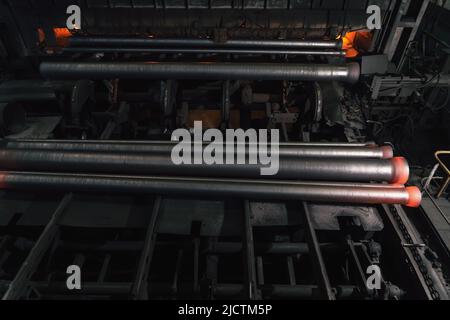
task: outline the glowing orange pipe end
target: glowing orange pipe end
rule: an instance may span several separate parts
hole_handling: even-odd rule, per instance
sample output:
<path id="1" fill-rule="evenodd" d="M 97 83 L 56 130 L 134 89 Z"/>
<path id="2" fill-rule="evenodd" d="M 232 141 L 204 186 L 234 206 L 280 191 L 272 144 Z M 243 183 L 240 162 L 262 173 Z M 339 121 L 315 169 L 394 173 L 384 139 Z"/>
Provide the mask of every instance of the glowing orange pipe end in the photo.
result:
<path id="1" fill-rule="evenodd" d="M 407 191 L 409 195 L 409 199 L 407 203 L 405 205 L 408 207 L 415 207 L 413 208 L 419 207 L 420 204 L 422 199 L 422 195 L 418 187 L 414 186 L 408 186 L 410 187 L 406 187 L 406 191 Z"/>
<path id="2" fill-rule="evenodd" d="M 394 167 L 394 176 L 391 182 L 391 183 L 396 184 L 406 184 L 409 178 L 409 166 L 407 160 L 403 157 L 395 157 L 391 160 Z"/>

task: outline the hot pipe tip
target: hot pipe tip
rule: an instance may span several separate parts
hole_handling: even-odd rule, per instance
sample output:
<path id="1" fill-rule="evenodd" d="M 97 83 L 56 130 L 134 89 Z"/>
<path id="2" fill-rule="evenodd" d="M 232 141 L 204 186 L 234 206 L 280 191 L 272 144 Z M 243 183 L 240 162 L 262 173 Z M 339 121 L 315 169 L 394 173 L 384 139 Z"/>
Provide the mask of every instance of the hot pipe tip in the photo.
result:
<path id="1" fill-rule="evenodd" d="M 403 157 L 396 157 L 392 158 L 392 163 L 394 170 L 394 175 L 391 182 L 393 184 L 406 184 L 409 178 L 409 166 L 407 160 Z"/>
<path id="2" fill-rule="evenodd" d="M 408 186 L 410 187 L 406 187 L 406 191 L 408 192 L 409 198 L 406 204 L 404 204 L 408 207 L 415 207 L 413 208 L 419 207 L 420 204 L 422 199 L 422 195 L 418 187 L 414 186 Z"/>

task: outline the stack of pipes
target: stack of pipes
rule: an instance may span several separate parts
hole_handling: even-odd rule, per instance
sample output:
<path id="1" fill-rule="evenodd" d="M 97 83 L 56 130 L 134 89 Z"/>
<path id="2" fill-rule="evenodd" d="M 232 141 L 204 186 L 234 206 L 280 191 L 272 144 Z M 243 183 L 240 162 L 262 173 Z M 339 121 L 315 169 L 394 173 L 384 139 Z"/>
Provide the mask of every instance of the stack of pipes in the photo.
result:
<path id="1" fill-rule="evenodd" d="M 50 79 L 143 79 L 190 79 L 236 80 L 327 81 L 340 81 L 350 83 L 356 83 L 360 76 L 360 65 L 356 62 L 345 63 L 345 59 L 335 59 L 337 63 L 276 63 L 258 62 L 252 63 L 212 61 L 202 62 L 170 62 L 157 59 L 153 61 L 85 61 L 81 60 L 77 61 L 45 61 L 40 64 L 40 72 L 43 77 Z M 241 55 L 326 56 L 345 57 L 341 40 L 229 40 L 222 42 L 217 42 L 210 39 L 157 39 L 145 37 L 111 37 L 89 36 L 74 36 L 69 39 L 69 46 L 63 50 L 69 53 L 164 53 L 187 54 L 226 54 Z"/>
<path id="2" fill-rule="evenodd" d="M 48 189 L 55 190 L 142 193 L 204 197 L 234 197 L 248 199 L 277 200 L 295 200 L 320 202 L 375 204 L 401 204 L 416 208 L 421 202 L 421 191 L 415 186 L 405 187 L 409 177 L 409 169 L 407 161 L 401 157 L 393 157 L 392 147 L 358 144 L 308 143 L 288 143 L 279 145 L 279 171 L 273 175 L 261 175 L 261 169 L 267 166 L 259 164 L 175 164 L 171 159 L 174 142 L 99 141 L 37 140 L 4 140 L 0 149 L 0 184 L 4 189 Z M 255 150 L 245 144 L 246 156 Z"/>

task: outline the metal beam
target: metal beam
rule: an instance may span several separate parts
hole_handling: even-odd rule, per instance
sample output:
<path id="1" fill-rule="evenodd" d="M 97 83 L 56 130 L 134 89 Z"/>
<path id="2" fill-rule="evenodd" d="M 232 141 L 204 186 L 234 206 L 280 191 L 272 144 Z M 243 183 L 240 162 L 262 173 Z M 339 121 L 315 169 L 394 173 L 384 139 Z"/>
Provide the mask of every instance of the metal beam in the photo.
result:
<path id="1" fill-rule="evenodd" d="M 146 234 L 145 238 L 144 247 L 142 251 L 137 270 L 135 280 L 132 287 L 131 294 L 132 298 L 137 299 L 142 299 L 147 298 L 147 282 L 149 271 L 151 264 L 153 256 L 154 249 L 156 242 L 157 232 L 157 224 L 160 210 L 161 206 L 161 197 L 156 197 Z"/>
<path id="2" fill-rule="evenodd" d="M 303 202 L 303 211 L 305 226 L 306 236 L 309 248 L 313 266 L 314 271 L 319 289 L 320 294 L 322 298 L 329 300 L 335 300 L 336 298 L 331 286 L 328 276 L 325 264 L 321 252 L 320 247 L 315 230 L 312 223 L 308 206 L 306 202 Z"/>
<path id="3" fill-rule="evenodd" d="M 74 194 L 70 193 L 65 195 L 55 211 L 35 245 L 30 252 L 13 280 L 10 284 L 7 291 L 2 298 L 2 300 L 16 300 L 20 298 L 29 284 L 30 279 L 39 265 L 47 251 L 53 243 L 53 241 L 57 236 L 59 232 L 59 228 L 58 224 L 70 201 L 71 201 Z"/>
<path id="4" fill-rule="evenodd" d="M 259 299 L 260 295 L 257 289 L 257 277 L 256 273 L 254 245 L 253 234 L 253 229 L 251 221 L 251 212 L 250 201 L 246 200 L 244 202 L 244 229 L 243 246 L 244 250 L 243 252 L 244 266 L 245 282 L 244 286 L 246 294 L 246 298 L 251 299 L 249 300 Z"/>

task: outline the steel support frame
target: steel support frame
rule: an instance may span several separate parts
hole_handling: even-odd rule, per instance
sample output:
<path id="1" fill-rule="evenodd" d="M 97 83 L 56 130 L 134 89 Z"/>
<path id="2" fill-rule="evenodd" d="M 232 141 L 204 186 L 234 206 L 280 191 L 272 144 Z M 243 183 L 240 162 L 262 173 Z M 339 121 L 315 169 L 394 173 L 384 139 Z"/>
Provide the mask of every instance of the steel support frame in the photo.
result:
<path id="1" fill-rule="evenodd" d="M 257 288 L 257 282 L 256 263 L 254 243 L 253 237 L 252 216 L 251 210 L 250 201 L 246 200 L 244 202 L 244 228 L 243 245 L 244 275 L 244 286 L 245 290 L 246 298 L 253 300 L 260 299 L 260 293 Z"/>
<path id="2" fill-rule="evenodd" d="M 396 0 L 401 2 L 400 3 L 393 22 L 391 29 L 385 31 L 384 35 L 387 39 L 384 48 L 384 54 L 388 55 L 388 60 L 392 61 L 397 51 L 399 44 L 401 38 L 406 29 L 412 29 L 408 40 L 404 48 L 401 48 L 401 56 L 398 64 L 397 65 L 397 71 L 401 71 L 405 61 L 405 57 L 410 43 L 416 36 L 427 8 L 431 0 L 424 0 L 415 21 L 405 21 L 405 16 L 409 8 L 412 1 L 410 0 Z"/>
<path id="3" fill-rule="evenodd" d="M 424 297 L 429 300 L 449 299 L 448 294 L 438 279 L 438 276 L 425 256 L 423 252 L 420 252 L 417 246 L 422 243 L 406 215 L 403 209 L 400 205 L 387 205 L 383 204 L 382 207 L 386 216 L 390 222 L 395 233 L 399 240 L 400 249 L 411 268 L 413 275 L 422 289 Z M 427 263 L 427 265 L 418 266 L 421 261 Z"/>
<path id="4" fill-rule="evenodd" d="M 161 207 L 161 197 L 156 197 L 153 207 L 146 233 L 143 250 L 142 250 L 135 279 L 131 291 L 131 297 L 134 299 L 140 300 L 148 298 L 147 294 L 148 290 L 147 285 L 148 277 L 153 256 L 154 250 L 156 244 L 158 221 L 160 211 Z"/>
<path id="5" fill-rule="evenodd" d="M 20 299 L 29 286 L 29 281 L 44 257 L 46 252 L 50 249 L 53 244 L 54 240 L 59 235 L 59 228 L 58 224 L 65 211 L 74 196 L 71 192 L 65 195 L 50 219 L 44 230 L 26 258 L 18 272 L 9 286 L 5 294 L 3 295 L 2 300 L 15 300 Z"/>
<path id="6" fill-rule="evenodd" d="M 330 283 L 324 260 L 321 252 L 320 245 L 318 241 L 317 237 L 312 221 L 307 203 L 303 201 L 303 214 L 305 226 L 305 231 L 308 244 L 310 252 L 312 263 L 321 298 L 329 300 L 335 300 L 336 298 Z"/>

